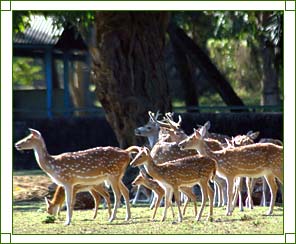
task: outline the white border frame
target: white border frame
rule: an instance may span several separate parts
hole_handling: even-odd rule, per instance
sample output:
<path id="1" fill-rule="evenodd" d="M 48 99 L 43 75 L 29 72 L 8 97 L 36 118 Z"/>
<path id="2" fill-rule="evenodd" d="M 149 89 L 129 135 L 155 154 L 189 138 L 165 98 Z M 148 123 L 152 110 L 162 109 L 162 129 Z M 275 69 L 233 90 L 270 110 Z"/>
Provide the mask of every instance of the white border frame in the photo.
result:
<path id="1" fill-rule="evenodd" d="M 13 144 L 12 139 L 12 39 L 12 11 L 1 11 L 1 127 L 1 228 L 1 233 L 12 233 L 12 183 L 12 148 Z M 152 10 L 194 10 L 256 10 L 285 10 L 285 1 L 250 1 L 246 2 L 232 1 L 222 1 L 200 2 L 184 1 L 180 2 L 172 1 L 157 2 L 153 1 L 139 2 L 133 1 L 125 2 L 121 1 L 103 2 L 92 2 L 86 1 L 76 2 L 53 1 L 55 2 L 17 1 L 11 3 L 11 10 L 87 10 L 91 9 L 104 10 L 143 10 L 147 9 Z M 285 115 L 284 120 L 285 162 L 285 233 L 293 233 L 295 229 L 295 119 L 295 11 L 285 11 L 284 18 L 285 27 L 284 32 L 284 104 Z M 227 236 L 223 235 L 194 235 L 190 236 L 184 235 L 148 235 L 150 236 L 114 235 L 109 236 L 101 235 L 97 236 L 89 235 L 65 235 L 61 236 L 57 235 L 45 235 L 44 237 L 39 235 L 11 235 L 11 242 L 16 243 L 20 242 L 39 243 L 43 241 L 52 243 L 59 242 L 84 243 L 89 242 L 118 242 L 123 243 L 140 242 L 161 242 L 180 243 L 189 242 L 219 242 L 223 243 L 252 242 L 285 243 L 285 235 L 231 235 Z"/>

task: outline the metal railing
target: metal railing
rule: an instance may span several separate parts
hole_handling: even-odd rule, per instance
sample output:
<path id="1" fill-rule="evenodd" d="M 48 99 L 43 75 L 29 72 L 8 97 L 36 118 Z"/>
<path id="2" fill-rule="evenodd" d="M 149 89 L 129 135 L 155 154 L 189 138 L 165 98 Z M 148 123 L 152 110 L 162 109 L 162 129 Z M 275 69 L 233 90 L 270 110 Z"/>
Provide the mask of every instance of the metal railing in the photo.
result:
<path id="1" fill-rule="evenodd" d="M 274 106 L 270 106 L 250 105 L 248 106 L 197 106 L 187 107 L 183 106 L 173 107 L 173 111 L 179 113 L 189 112 L 194 113 L 198 112 L 199 113 L 218 113 L 246 111 L 247 112 L 283 112 L 283 105 Z M 55 108 L 51 110 L 52 117 L 70 117 L 75 116 L 73 117 L 80 116 L 101 116 L 105 114 L 104 109 L 100 107 L 95 108 L 93 107 L 86 107 L 82 108 L 71 108 L 65 109 L 61 108 L 57 109 Z M 14 116 L 19 117 L 44 117 L 42 118 L 48 117 L 48 111 L 45 109 L 34 109 L 14 108 L 13 110 Z"/>

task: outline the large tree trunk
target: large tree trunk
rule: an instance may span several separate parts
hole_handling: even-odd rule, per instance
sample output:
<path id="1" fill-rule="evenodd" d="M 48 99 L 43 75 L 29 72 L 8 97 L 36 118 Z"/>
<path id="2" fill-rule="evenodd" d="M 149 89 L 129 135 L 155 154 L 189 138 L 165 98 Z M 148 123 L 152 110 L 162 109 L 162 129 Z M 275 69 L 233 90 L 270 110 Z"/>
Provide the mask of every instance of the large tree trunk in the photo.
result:
<path id="1" fill-rule="evenodd" d="M 168 19 L 168 14 L 164 12 L 97 12 L 95 17 L 96 27 L 96 43 L 95 47 L 91 49 L 94 63 L 94 69 L 93 80 L 96 85 L 96 94 L 102 105 L 105 111 L 107 119 L 114 131 L 118 140 L 120 147 L 124 148 L 135 143 L 134 129 L 140 124 L 144 123 L 148 119 L 147 112 L 149 110 L 171 111 L 171 106 L 167 78 L 165 70 L 164 59 L 165 35 Z"/>
<path id="2" fill-rule="evenodd" d="M 276 64 L 275 46 L 263 34 L 261 37 L 261 44 L 260 46 L 262 54 L 263 71 L 262 84 L 262 88 L 261 105 L 279 105 L 280 103 L 279 89 L 278 78 L 278 70 Z M 269 25 L 270 18 L 272 14 L 271 12 L 262 12 L 259 16 L 260 24 L 264 27 Z"/>
<path id="3" fill-rule="evenodd" d="M 263 60 L 263 71 L 262 86 L 262 90 L 261 105 L 279 105 L 280 103 L 279 91 L 278 78 L 277 70 L 275 66 L 275 60 L 274 49 L 273 47 L 265 46 L 262 51 L 263 55 L 262 54 Z"/>
<path id="4" fill-rule="evenodd" d="M 192 111 L 192 109 L 194 106 L 196 110 L 197 109 L 198 103 L 198 98 L 197 91 L 194 79 L 193 78 L 192 72 L 188 58 L 186 54 L 178 44 L 173 41 L 173 38 L 172 40 L 173 52 L 174 54 L 176 67 L 178 72 L 179 72 L 180 77 L 185 93 L 185 103 L 188 112 Z"/>
<path id="5" fill-rule="evenodd" d="M 71 61 L 75 63 L 73 63 L 72 68 L 73 68 L 70 73 L 70 78 L 69 89 L 74 107 L 79 109 L 87 107 L 89 105 L 87 102 L 87 95 L 89 94 L 88 87 L 86 83 L 87 82 L 84 76 L 84 70 L 83 66 L 84 64 L 80 61 Z M 81 111 L 77 110 L 79 111 L 75 111 L 75 115 L 82 116 L 87 115 L 87 111 Z"/>
<path id="6" fill-rule="evenodd" d="M 244 104 L 234 91 L 226 79 L 211 61 L 210 59 L 202 49 L 194 43 L 192 39 L 188 37 L 182 29 L 171 23 L 168 29 L 170 36 L 173 42 L 179 46 L 182 47 L 183 51 L 187 53 L 191 57 L 192 61 L 196 63 L 198 67 L 202 72 L 207 79 L 215 88 L 220 95 L 224 102 L 228 105 L 244 106 Z M 235 111 L 246 111 L 246 109 L 241 109 Z"/>

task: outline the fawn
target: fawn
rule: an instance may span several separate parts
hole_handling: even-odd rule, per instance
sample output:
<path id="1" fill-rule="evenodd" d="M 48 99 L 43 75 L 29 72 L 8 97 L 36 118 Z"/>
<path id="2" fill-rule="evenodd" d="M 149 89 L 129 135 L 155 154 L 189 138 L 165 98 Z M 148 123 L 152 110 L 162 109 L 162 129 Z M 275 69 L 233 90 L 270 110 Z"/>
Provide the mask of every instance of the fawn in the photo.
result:
<path id="1" fill-rule="evenodd" d="M 33 149 L 35 154 L 36 160 L 39 166 L 55 183 L 64 187 L 66 196 L 67 216 L 65 225 L 69 225 L 72 217 L 73 197 L 74 185 L 97 185 L 102 183 L 105 181 L 111 185 L 114 195 L 115 203 L 109 222 L 113 221 L 116 216 L 117 208 L 119 207 L 121 194 L 123 195 L 126 203 L 126 220 L 130 219 L 129 191 L 123 183 L 122 178 L 130 161 L 130 153 L 134 151 L 138 151 L 135 146 L 129 148 L 125 150 L 114 147 L 98 147 L 81 151 L 64 153 L 57 155 L 50 155 L 47 151 L 45 143 L 40 132 L 33 129 L 29 129 L 30 131 L 29 135 L 15 144 L 16 150 L 28 150 Z"/>
<path id="2" fill-rule="evenodd" d="M 108 208 L 109 219 L 111 216 L 111 206 L 110 195 L 106 189 L 104 188 L 103 183 L 99 185 L 91 186 L 87 186 L 75 185 L 73 191 L 73 196 L 75 199 L 76 193 L 81 192 L 89 191 L 89 192 L 92 196 L 94 200 L 94 214 L 93 219 L 95 219 L 97 215 L 97 212 L 99 204 L 101 200 L 101 196 L 103 196 L 107 204 Z M 46 210 L 48 214 L 54 215 L 58 214 L 59 215 L 60 210 L 65 200 L 65 192 L 63 187 L 61 186 L 57 186 L 52 200 L 50 200 L 46 197 L 45 196 Z M 73 203 L 74 205 L 74 200 Z"/>
<path id="3" fill-rule="evenodd" d="M 269 209 L 267 215 L 272 214 L 275 201 L 275 196 L 277 189 L 277 185 L 275 181 L 276 177 L 283 184 L 283 147 L 268 143 L 257 143 L 249 145 L 232 148 L 226 148 L 220 151 L 213 152 L 206 144 L 204 140 L 206 130 L 203 126 L 200 131 L 195 131 L 193 134 L 183 141 L 179 143 L 180 148 L 184 150 L 187 149 L 195 149 L 203 155 L 209 156 L 209 157 L 217 161 L 217 174 L 222 177 L 227 181 L 227 209 L 226 214 L 231 216 L 233 209 L 232 203 L 233 197 L 233 186 L 235 178 L 240 176 L 249 177 L 257 177 L 264 176 L 269 186 L 271 193 L 271 200 Z"/>
<path id="4" fill-rule="evenodd" d="M 135 157 L 130 164 L 131 166 L 135 167 L 143 165 L 150 176 L 152 176 L 165 190 L 165 207 L 161 221 L 165 221 L 167 209 L 171 204 L 172 195 L 174 194 L 178 209 L 178 221 L 182 222 L 182 215 L 180 207 L 180 199 L 178 191 L 182 186 L 191 187 L 196 184 L 199 184 L 202 192 L 202 202 L 200 210 L 196 217 L 197 221 L 199 221 L 201 217 L 205 204 L 205 199 L 209 198 L 210 205 L 209 203 L 210 210 L 208 218 L 212 218 L 213 212 L 213 191 L 209 185 L 209 180 L 212 180 L 215 175 L 216 169 L 216 165 L 215 161 L 207 157 L 197 155 L 159 164 L 156 164 L 150 154 L 149 149 L 144 147 Z"/>

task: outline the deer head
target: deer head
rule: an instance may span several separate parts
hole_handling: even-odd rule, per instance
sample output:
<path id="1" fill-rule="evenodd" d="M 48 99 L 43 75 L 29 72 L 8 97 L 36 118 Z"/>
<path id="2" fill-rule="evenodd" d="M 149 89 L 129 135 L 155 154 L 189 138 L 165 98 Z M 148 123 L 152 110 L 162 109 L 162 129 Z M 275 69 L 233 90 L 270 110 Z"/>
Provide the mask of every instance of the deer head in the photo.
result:
<path id="1" fill-rule="evenodd" d="M 148 112 L 149 116 L 149 120 L 148 123 L 143 126 L 139 127 L 134 130 L 134 132 L 136 136 L 140 136 L 147 137 L 156 135 L 157 136 L 159 132 L 159 124 L 155 122 L 159 116 L 160 114 L 158 110 L 155 116 L 151 111 Z"/>
<path id="2" fill-rule="evenodd" d="M 30 134 L 26 137 L 16 143 L 15 144 L 15 148 L 18 150 L 27 150 L 34 149 L 36 144 L 37 143 L 42 140 L 43 140 L 40 132 L 36 130 L 29 128 Z"/>
<path id="3" fill-rule="evenodd" d="M 150 151 L 147 147 L 143 147 L 135 157 L 130 163 L 130 164 L 132 167 L 136 167 L 144 164 L 147 160 L 151 159 L 150 152 Z"/>
<path id="4" fill-rule="evenodd" d="M 55 215 L 54 216 L 58 213 L 59 205 L 57 204 L 53 204 L 46 196 L 45 198 L 46 208 L 46 212 L 51 215 Z"/>

